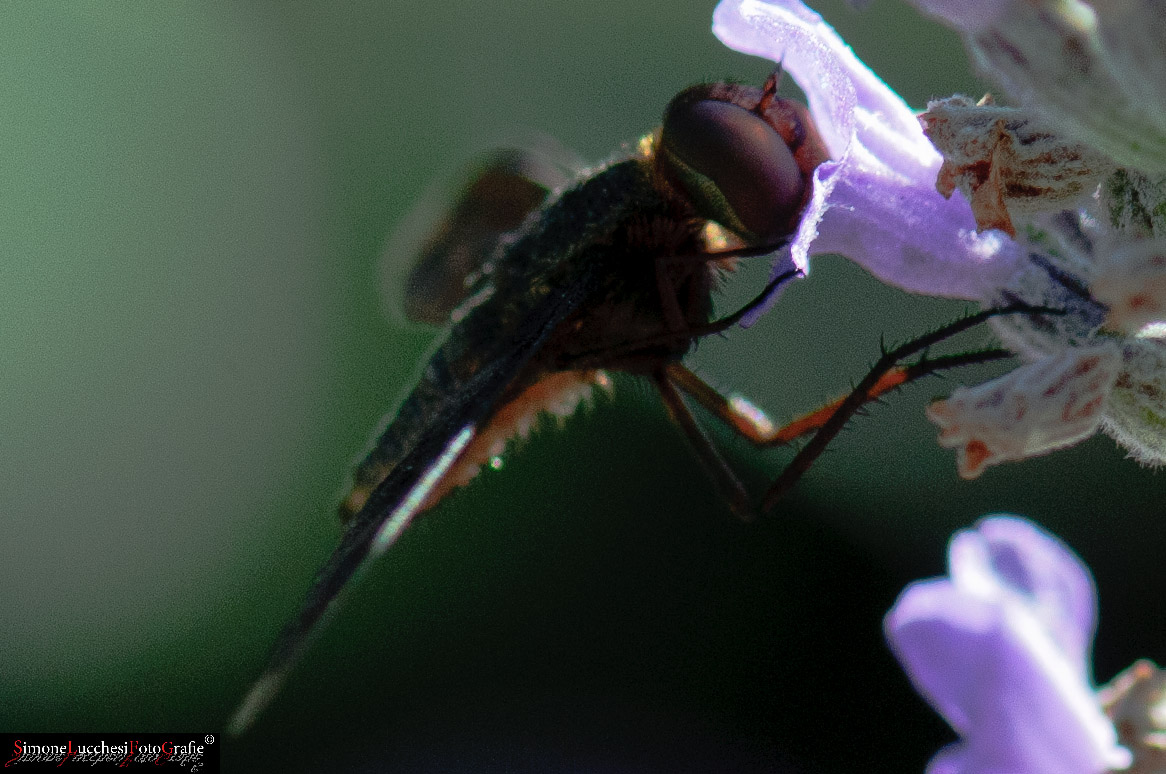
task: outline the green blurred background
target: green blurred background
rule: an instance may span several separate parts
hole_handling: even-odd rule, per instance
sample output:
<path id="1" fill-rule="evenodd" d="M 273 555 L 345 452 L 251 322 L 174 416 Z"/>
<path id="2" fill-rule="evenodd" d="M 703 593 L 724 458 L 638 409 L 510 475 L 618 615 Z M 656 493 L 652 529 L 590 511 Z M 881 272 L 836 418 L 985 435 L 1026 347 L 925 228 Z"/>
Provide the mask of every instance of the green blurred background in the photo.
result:
<path id="1" fill-rule="evenodd" d="M 377 263 L 386 235 L 431 179 L 515 128 L 542 130 L 596 162 L 653 126 L 670 95 L 697 80 L 730 77 L 759 82 L 772 65 L 724 50 L 708 31 L 712 2 L 317 2 L 10 4 L 0 34 L 0 513 L 0 730 L 219 732 L 340 533 L 332 510 L 350 462 L 408 385 L 435 333 L 393 326 L 381 314 Z M 533 440 L 420 522 L 361 580 L 267 714 L 244 738 L 223 741 L 225 771 L 917 771 L 950 733 L 913 694 L 882 643 L 879 619 L 908 580 L 940 573 L 949 533 L 990 512 L 1023 512 L 1057 532 L 1093 565 L 1103 600 L 1095 670 L 1103 681 L 1140 655 L 1164 661 L 1161 478 L 1132 464 L 1107 438 L 962 483 L 921 407 L 951 384 L 916 386 L 854 424 L 777 513 L 748 527 L 732 520 L 646 386 L 617 377 L 615 396 Z M 823 259 L 756 328 L 704 344 L 691 360 L 712 382 L 747 394 L 784 420 L 843 390 L 877 354 L 879 334 L 898 341 L 960 313 L 964 305 L 904 297 L 840 259 Z M 915 106 L 957 91 L 981 93 L 956 39 L 896 3 L 880 0 L 861 12 L 837 2 L 819 8 L 874 69 Z M 717 437 L 757 493 L 789 453 L 758 453 L 720 432 Z M 728 289 L 722 309 L 747 299 L 765 278 L 756 266 Z"/>

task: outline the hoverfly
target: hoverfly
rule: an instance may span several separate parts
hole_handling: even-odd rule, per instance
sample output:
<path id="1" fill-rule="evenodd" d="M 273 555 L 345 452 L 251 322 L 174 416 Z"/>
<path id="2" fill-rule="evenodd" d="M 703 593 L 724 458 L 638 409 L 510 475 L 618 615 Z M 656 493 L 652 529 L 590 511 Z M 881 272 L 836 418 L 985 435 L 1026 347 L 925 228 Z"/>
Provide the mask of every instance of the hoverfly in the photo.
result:
<path id="1" fill-rule="evenodd" d="M 309 634 L 363 562 L 384 552 L 413 520 L 501 452 L 508 438 L 523 433 L 541 412 L 564 413 L 591 387 L 605 383 L 605 371 L 620 371 L 649 378 L 735 512 L 749 514 L 749 497 L 689 413 L 682 391 L 755 441 L 778 444 L 824 424 L 845 422 L 840 400 L 780 434 L 749 406 L 721 396 L 680 363 L 697 338 L 728 329 L 796 272 L 778 275 L 749 306 L 711 323 L 712 294 L 720 274 L 742 257 L 775 253 L 796 229 L 810 190 L 812 172 L 829 154 L 804 105 L 776 96 L 780 70 L 760 88 L 726 83 L 703 84 L 683 90 L 667 106 L 661 127 L 619 157 L 552 193 L 561 180 L 540 178 L 519 153 L 501 153 L 481 170 L 451 214 L 423 246 L 408 282 L 407 316 L 419 322 L 449 323 L 447 336 L 424 367 L 419 381 L 356 470 L 351 491 L 339 507 L 346 529 L 336 550 L 318 573 L 301 610 L 282 632 L 266 669 L 233 718 L 231 729 L 241 732 L 273 696 L 304 647 Z M 871 376 L 864 392 L 845 399 L 856 405 L 916 375 L 902 370 Z M 810 463 L 791 463 L 794 478 Z"/>

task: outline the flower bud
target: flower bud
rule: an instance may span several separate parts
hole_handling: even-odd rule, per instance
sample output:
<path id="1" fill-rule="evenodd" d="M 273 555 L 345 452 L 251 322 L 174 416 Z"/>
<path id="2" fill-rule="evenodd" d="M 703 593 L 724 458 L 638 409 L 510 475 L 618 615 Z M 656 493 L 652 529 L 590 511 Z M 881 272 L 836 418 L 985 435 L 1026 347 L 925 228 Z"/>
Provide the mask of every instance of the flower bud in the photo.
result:
<path id="1" fill-rule="evenodd" d="M 1092 195 L 1113 170 L 1113 164 L 1107 157 L 1083 145 L 1069 141 L 1026 111 L 992 104 L 987 97 L 978 103 L 963 95 L 930 102 L 927 111 L 920 116 L 926 135 L 945 158 L 937 179 L 937 190 L 947 198 L 958 188 L 970 203 L 980 230 L 996 228 L 1016 236 L 1013 220 L 1067 208 Z"/>

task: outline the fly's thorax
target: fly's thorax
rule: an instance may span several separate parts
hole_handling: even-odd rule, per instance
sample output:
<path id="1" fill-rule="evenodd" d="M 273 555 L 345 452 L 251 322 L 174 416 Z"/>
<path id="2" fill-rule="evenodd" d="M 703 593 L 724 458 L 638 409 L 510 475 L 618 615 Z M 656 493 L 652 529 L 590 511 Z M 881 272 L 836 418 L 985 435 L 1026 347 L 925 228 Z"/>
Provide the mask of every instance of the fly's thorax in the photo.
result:
<path id="1" fill-rule="evenodd" d="M 452 344 L 472 353 L 525 333 L 521 329 L 529 309 L 554 297 L 557 288 L 570 284 L 582 270 L 594 271 L 596 285 L 588 297 L 554 333 L 537 359 L 547 371 L 581 367 L 573 361 L 581 354 L 625 347 L 639 340 L 706 323 L 711 306 L 710 293 L 720 262 L 702 259 L 709 250 L 705 235 L 706 222 L 659 188 L 651 153 L 641 151 L 598 170 L 548 203 L 517 236 L 491 274 L 492 294 L 451 330 Z M 681 354 L 690 346 L 683 336 L 666 348 L 668 358 Z M 623 364 L 607 362 L 601 357 L 586 362 L 586 367 L 621 369 Z"/>
<path id="2" fill-rule="evenodd" d="M 654 184 L 653 191 L 641 191 L 623 221 L 606 236 L 581 250 L 576 259 L 600 267 L 598 287 L 590 303 L 582 305 L 547 344 L 546 361 L 549 368 L 595 368 L 646 374 L 690 351 L 693 340 L 688 332 L 707 323 L 712 312 L 712 292 L 723 272 L 735 268 L 735 260 L 713 258 L 715 252 L 743 246 L 734 234 L 692 213 L 691 208 L 660 189 L 654 171 L 654 158 L 650 152 L 634 157 Z"/>
<path id="3" fill-rule="evenodd" d="M 666 110 L 655 156 L 655 168 L 664 186 L 689 203 L 695 214 L 723 225 L 751 244 L 780 244 L 795 230 L 812 191 L 813 171 L 830 156 L 805 106 L 776 96 L 777 78 L 773 75 L 762 89 L 723 83 L 695 85 L 676 96 Z"/>

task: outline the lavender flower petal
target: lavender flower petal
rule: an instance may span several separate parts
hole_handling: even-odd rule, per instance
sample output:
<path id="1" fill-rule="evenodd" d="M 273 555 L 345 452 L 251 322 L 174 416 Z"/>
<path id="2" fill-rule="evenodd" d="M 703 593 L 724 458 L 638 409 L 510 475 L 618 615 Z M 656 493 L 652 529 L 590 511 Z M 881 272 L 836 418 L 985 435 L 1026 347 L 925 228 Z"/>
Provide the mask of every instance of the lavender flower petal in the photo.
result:
<path id="1" fill-rule="evenodd" d="M 1017 244 L 996 229 L 979 234 L 970 206 L 958 191 L 946 200 L 932 186 L 904 185 L 858 168 L 840 166 L 823 174 L 833 176 L 829 202 L 819 212 L 807 212 L 803 224 L 814 214 L 820 218 L 816 234 L 810 235 L 811 254 L 837 253 L 856 261 L 880 280 L 909 292 L 944 297 L 979 300 L 991 290 L 1003 284 L 1025 256 Z"/>
<path id="2" fill-rule="evenodd" d="M 1028 521 L 1012 517 L 993 517 L 954 537 L 949 553 L 949 578 L 914 583 L 905 590 L 885 620 L 886 637 L 915 685 L 961 736 L 961 742 L 939 752 L 929 769 L 932 774 L 986 774 L 1006 771 L 1021 774 L 1095 774 L 1129 764 L 1128 751 L 1117 745 L 1115 729 L 1102 712 L 1087 680 L 1086 658 L 1093 631 L 1095 611 L 1093 587 L 1086 568 L 1063 544 Z"/>
<path id="3" fill-rule="evenodd" d="M 991 517 L 979 522 L 977 530 L 964 530 L 954 536 L 949 547 L 949 575 L 957 586 L 972 593 L 986 593 L 991 596 L 1017 595 L 1055 639 L 1055 644 L 1072 663 L 1085 667 L 1089 663 L 1091 645 L 1096 625 L 1096 592 L 1091 577 L 1079 558 L 1057 539 L 1025 520 L 1005 517 Z M 1081 679 L 1089 679 L 1090 675 L 1082 671 Z"/>

